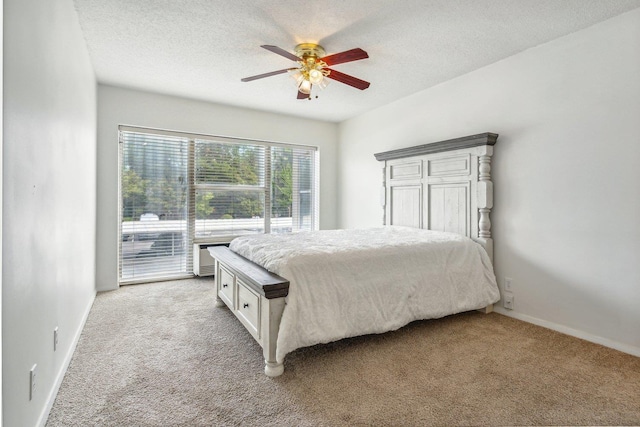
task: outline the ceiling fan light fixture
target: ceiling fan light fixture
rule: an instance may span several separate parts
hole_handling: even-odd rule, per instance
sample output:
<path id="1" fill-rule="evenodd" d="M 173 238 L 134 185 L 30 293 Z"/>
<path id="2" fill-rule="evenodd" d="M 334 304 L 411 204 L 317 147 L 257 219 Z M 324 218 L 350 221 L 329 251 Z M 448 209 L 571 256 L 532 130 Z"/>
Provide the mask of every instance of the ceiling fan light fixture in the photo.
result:
<path id="1" fill-rule="evenodd" d="M 293 70 L 289 70 L 290 76 L 296 81 L 297 85 L 300 85 L 301 81 L 304 80 L 304 77 L 300 69 L 291 69 Z"/>
<path id="2" fill-rule="evenodd" d="M 320 88 L 320 89 L 324 89 L 328 86 L 330 82 L 329 79 L 325 78 L 323 78 L 316 86 Z"/>
<path id="3" fill-rule="evenodd" d="M 306 79 L 301 79 L 303 80 L 299 83 L 298 88 L 299 92 L 306 94 L 310 94 L 312 85 L 310 81 Z"/>
<path id="4" fill-rule="evenodd" d="M 313 84 L 319 84 L 323 81 L 324 77 L 324 75 L 321 70 L 315 69 L 311 69 L 308 74 L 309 74 L 309 81 Z"/>

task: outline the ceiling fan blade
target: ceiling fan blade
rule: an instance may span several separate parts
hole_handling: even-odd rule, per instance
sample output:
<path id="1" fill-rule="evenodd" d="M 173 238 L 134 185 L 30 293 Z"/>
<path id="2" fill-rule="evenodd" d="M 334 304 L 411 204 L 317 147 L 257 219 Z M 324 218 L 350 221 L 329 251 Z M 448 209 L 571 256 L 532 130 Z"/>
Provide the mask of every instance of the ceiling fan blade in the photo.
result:
<path id="1" fill-rule="evenodd" d="M 351 86 L 361 90 L 367 89 L 370 85 L 370 83 L 352 76 L 345 74 L 329 68 L 325 68 L 325 70 L 329 70 L 330 72 L 327 78 L 329 78 Z"/>
<path id="2" fill-rule="evenodd" d="M 309 94 L 305 94 L 302 92 L 298 91 L 297 98 L 298 99 L 307 99 L 311 96 Z"/>
<path id="3" fill-rule="evenodd" d="M 350 62 L 358 60 L 365 59 L 369 57 L 367 53 L 363 50 L 359 48 L 355 48 L 350 50 L 339 53 L 333 54 L 320 59 L 325 62 L 329 66 L 342 63 Z"/>
<path id="4" fill-rule="evenodd" d="M 292 69 L 281 69 L 283 70 L 279 70 L 266 73 L 248 77 L 244 78 L 241 79 L 242 82 L 247 82 L 259 79 L 276 75 L 285 73 Z"/>
<path id="5" fill-rule="evenodd" d="M 293 54 L 279 47 L 272 45 L 261 45 L 261 47 L 279 55 L 280 55 L 293 61 L 300 61 L 300 58 Z"/>

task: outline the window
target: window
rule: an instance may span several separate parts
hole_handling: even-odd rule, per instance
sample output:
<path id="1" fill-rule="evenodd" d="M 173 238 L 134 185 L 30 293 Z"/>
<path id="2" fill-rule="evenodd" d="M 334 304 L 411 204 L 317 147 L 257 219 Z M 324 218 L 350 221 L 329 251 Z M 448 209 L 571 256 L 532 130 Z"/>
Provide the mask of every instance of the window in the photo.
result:
<path id="1" fill-rule="evenodd" d="M 286 147 L 273 147 L 271 151 L 271 232 L 286 232 L 316 229 L 317 212 L 314 208 L 318 205 L 314 200 L 315 174 L 315 152 L 305 149 Z"/>
<path id="2" fill-rule="evenodd" d="M 265 224 L 266 200 L 266 154 L 270 147 L 244 143 L 236 144 L 196 139 L 195 144 L 195 176 L 196 218 L 195 237 L 201 239 L 217 236 L 234 236 L 251 233 L 264 233 L 266 229 Z"/>
<path id="3" fill-rule="evenodd" d="M 156 280 L 160 278 L 191 275 L 192 269 L 192 242 L 227 242 L 236 236 L 254 233 L 292 232 L 318 229 L 318 159 L 316 147 L 288 145 L 245 140 L 134 128 L 121 126 L 120 198 L 121 208 L 120 282 Z"/>

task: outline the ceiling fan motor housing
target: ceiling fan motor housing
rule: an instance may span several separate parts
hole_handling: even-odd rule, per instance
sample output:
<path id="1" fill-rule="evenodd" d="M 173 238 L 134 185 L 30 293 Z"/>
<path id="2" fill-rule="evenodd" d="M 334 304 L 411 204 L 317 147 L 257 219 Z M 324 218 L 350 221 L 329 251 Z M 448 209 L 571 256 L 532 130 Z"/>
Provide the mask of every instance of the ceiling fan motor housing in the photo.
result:
<path id="1" fill-rule="evenodd" d="M 326 53 L 323 47 L 319 45 L 312 43 L 302 43 L 297 45 L 294 49 L 295 55 L 304 60 L 310 57 L 315 58 L 315 59 L 325 57 Z"/>

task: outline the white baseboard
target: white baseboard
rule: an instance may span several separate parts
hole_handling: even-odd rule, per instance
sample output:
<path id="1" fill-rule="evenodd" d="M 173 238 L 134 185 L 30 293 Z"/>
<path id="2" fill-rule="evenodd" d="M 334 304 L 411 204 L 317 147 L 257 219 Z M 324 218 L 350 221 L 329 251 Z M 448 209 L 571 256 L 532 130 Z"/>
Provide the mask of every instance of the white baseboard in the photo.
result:
<path id="1" fill-rule="evenodd" d="M 48 419 L 49 414 L 53 406 L 56 397 L 72 358 L 90 312 L 96 296 L 95 293 L 93 297 L 90 301 L 84 313 L 79 326 L 76 331 L 71 345 L 65 357 L 61 368 L 57 376 L 54 384 L 48 397 L 46 405 L 38 421 L 37 426 L 44 427 Z"/>
<path id="2" fill-rule="evenodd" d="M 530 323 L 565 334 L 607 347 L 639 357 L 640 357 L 640 348 L 608 339 L 582 331 L 578 330 L 559 324 L 534 317 L 514 311 L 505 309 L 496 304 L 494 307 L 494 312 L 510 317 Z"/>

